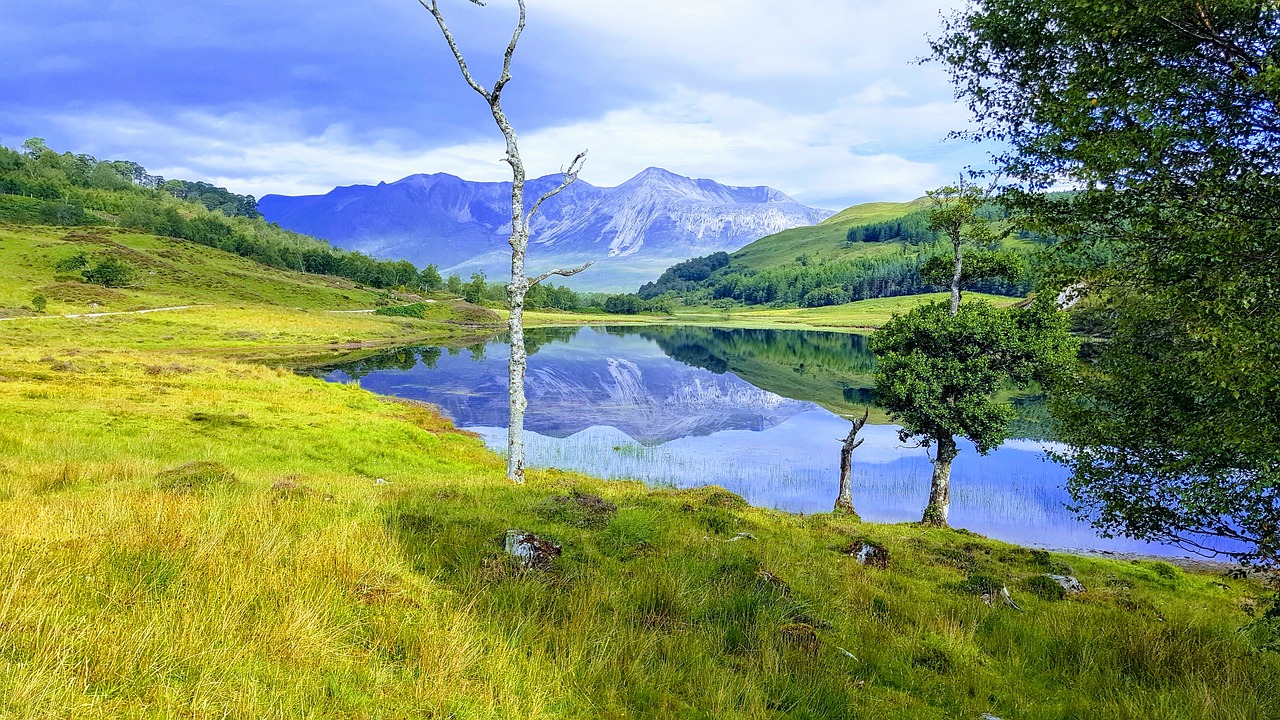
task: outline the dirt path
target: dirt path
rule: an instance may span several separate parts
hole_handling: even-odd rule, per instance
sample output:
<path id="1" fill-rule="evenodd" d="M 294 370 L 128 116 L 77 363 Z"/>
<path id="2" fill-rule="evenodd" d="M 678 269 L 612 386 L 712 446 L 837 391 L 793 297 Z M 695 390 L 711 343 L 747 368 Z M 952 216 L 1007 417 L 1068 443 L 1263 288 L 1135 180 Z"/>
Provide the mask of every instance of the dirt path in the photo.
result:
<path id="1" fill-rule="evenodd" d="M 56 315 L 44 315 L 20 317 L 0 318 L 0 321 L 11 321 L 29 319 L 82 319 L 124 315 L 131 315 L 183 310 L 192 308 L 211 307 L 211 305 L 185 305 L 129 311 L 120 311 Z"/>

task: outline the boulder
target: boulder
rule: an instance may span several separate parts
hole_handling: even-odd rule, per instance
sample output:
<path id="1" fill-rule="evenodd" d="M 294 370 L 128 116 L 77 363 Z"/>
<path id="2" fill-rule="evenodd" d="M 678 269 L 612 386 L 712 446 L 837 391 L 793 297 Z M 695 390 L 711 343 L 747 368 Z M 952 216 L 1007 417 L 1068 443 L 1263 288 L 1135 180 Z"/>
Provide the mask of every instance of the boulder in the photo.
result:
<path id="1" fill-rule="evenodd" d="M 888 569 L 890 565 L 890 556 L 887 550 L 883 546 L 865 541 L 854 542 L 847 552 L 858 564 L 884 570 Z"/>
<path id="2" fill-rule="evenodd" d="M 503 546 L 506 553 L 514 558 L 522 569 L 547 570 L 551 568 L 554 558 L 561 555 L 562 549 L 560 545 L 553 543 L 530 532 L 510 528 L 506 533 L 503 539 Z"/>
<path id="3" fill-rule="evenodd" d="M 1049 574 L 1047 577 L 1055 582 L 1065 590 L 1068 595 L 1073 595 L 1083 593 L 1087 590 L 1075 577 L 1069 576 Z"/>

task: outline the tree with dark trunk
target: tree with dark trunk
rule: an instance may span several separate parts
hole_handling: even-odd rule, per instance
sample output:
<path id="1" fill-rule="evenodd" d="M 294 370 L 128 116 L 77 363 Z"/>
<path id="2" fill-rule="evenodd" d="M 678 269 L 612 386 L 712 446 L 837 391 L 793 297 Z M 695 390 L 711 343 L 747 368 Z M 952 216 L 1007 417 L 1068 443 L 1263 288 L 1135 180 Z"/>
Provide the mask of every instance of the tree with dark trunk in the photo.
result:
<path id="1" fill-rule="evenodd" d="M 862 444 L 865 440 L 856 438 L 866 423 L 870 412 L 868 408 L 861 419 L 852 420 L 852 425 L 848 434 L 842 443 L 840 461 L 840 479 L 838 495 L 833 511 L 857 515 L 853 504 L 851 484 L 852 456 L 854 450 Z"/>
<path id="2" fill-rule="evenodd" d="M 517 135 L 502 107 L 502 93 L 511 79 L 512 60 L 526 22 L 526 0 L 518 0 L 518 22 L 504 53 L 501 73 L 491 88 L 487 88 L 474 77 L 440 9 L 438 0 L 419 0 L 420 4 L 434 17 L 468 85 L 485 100 L 492 116 L 505 141 L 506 153 L 504 160 L 511 168 L 513 177 L 511 196 L 511 278 L 507 288 L 509 311 L 508 323 L 510 352 L 508 367 L 509 407 L 507 478 L 518 485 L 524 481 L 524 444 L 523 437 L 524 415 L 527 405 L 524 388 L 527 360 L 524 338 L 523 314 L 526 295 L 530 288 L 554 275 L 568 277 L 587 269 L 592 263 L 569 269 L 556 269 L 531 278 L 526 275 L 525 263 L 530 231 L 530 221 L 542 204 L 575 182 L 582 168 L 586 152 L 579 153 L 562 172 L 563 179 L 560 184 L 537 199 L 526 214 L 524 192 L 527 176 L 518 145 Z M 474 4 L 484 6 L 480 0 L 469 0 Z"/>
<path id="3" fill-rule="evenodd" d="M 986 454 L 1007 439 L 1008 425 L 1014 414 L 1011 404 L 997 399 L 997 392 L 1006 387 L 1020 387 L 1062 375 L 1075 359 L 1076 344 L 1067 329 L 1066 320 L 1049 299 L 1038 299 L 1026 308 L 998 308 L 985 302 L 962 303 L 953 316 L 947 303 L 928 303 L 896 317 L 871 336 L 871 349 L 877 354 L 876 400 L 902 428 L 898 433 L 903 442 L 914 440 L 924 447 L 935 446 L 930 498 L 921 521 L 926 524 L 944 526 L 949 523 L 951 466 L 958 454 L 957 436 L 970 439 L 980 454 Z"/>

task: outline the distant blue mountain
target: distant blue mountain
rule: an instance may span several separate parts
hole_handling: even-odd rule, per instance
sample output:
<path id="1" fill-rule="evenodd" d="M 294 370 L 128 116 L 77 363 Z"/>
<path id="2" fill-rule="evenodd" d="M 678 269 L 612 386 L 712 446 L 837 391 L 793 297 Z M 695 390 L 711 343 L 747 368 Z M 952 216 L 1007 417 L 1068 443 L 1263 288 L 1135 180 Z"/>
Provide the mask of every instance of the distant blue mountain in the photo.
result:
<path id="1" fill-rule="evenodd" d="M 834 213 L 801 205 L 783 193 L 767 187 L 734 187 L 703 179 L 692 179 L 651 167 L 615 188 L 600 188 L 580 180 L 544 204 L 533 222 L 529 262 L 533 271 L 595 259 L 600 265 L 576 279 L 578 287 L 597 289 L 633 289 L 677 261 L 721 250 L 733 251 L 757 239 L 785 229 L 817 223 Z M 510 183 L 472 182 L 447 174 L 416 175 L 380 185 L 340 187 L 320 196 L 267 195 L 258 201 L 265 218 L 286 228 L 325 239 L 342 248 L 357 250 L 382 258 L 407 259 L 419 265 L 435 263 L 447 271 L 466 275 L 479 269 L 497 280 L 509 270 Z M 525 190 L 530 202 L 561 182 L 558 175 L 531 180 Z"/>

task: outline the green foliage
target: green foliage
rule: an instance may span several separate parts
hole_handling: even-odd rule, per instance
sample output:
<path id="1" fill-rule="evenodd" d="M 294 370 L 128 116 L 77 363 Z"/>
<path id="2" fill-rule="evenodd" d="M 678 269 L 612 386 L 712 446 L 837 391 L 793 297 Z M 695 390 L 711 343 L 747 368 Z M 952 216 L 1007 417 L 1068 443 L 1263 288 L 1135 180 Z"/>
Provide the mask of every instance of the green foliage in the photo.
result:
<path id="1" fill-rule="evenodd" d="M 666 270 L 656 281 L 647 283 L 640 288 L 637 294 L 643 299 L 651 299 L 667 292 L 683 292 L 696 288 L 698 284 L 706 280 L 716 271 L 728 266 L 731 259 L 726 252 L 717 252 L 710 255 L 691 259 L 677 264 Z"/>
<path id="2" fill-rule="evenodd" d="M 473 304 L 479 304 L 483 302 L 485 298 L 486 286 L 485 276 L 481 273 L 474 273 L 471 278 L 471 281 L 464 286 L 462 294 L 465 300 Z"/>
<path id="3" fill-rule="evenodd" d="M 1001 280 L 1013 284 L 1023 280 L 1027 271 L 1027 261 L 1023 255 L 1010 251 L 971 250 L 963 254 L 961 284 L 962 289 L 969 289 L 984 280 Z M 945 255 L 935 255 L 928 258 L 919 268 L 920 275 L 930 284 L 938 286 L 949 286 L 954 274 L 953 256 Z"/>
<path id="4" fill-rule="evenodd" d="M 71 226 L 83 224 L 87 219 L 83 203 L 77 200 L 45 202 L 40 209 L 40 218 L 42 222 L 54 225 Z"/>
<path id="5" fill-rule="evenodd" d="M 993 576 L 984 574 L 972 574 L 956 585 L 956 589 L 961 593 L 973 595 L 993 595 L 999 592 L 1006 585 L 1003 581 Z"/>
<path id="6" fill-rule="evenodd" d="M 33 311 L 39 314 L 45 313 L 47 309 L 48 301 L 47 297 L 43 295 L 38 294 L 32 297 L 31 307 Z"/>
<path id="7" fill-rule="evenodd" d="M 902 427 L 903 440 L 915 435 L 925 446 L 940 438 L 967 437 L 983 455 L 1007 439 L 1014 412 L 1009 403 L 997 400 L 998 390 L 1008 386 L 1021 387 L 1059 375 L 1073 361 L 1075 344 L 1067 332 L 1065 317 L 1044 301 L 1025 309 L 998 308 L 981 301 L 962 303 L 958 315 L 950 317 L 946 303 L 929 303 L 895 318 L 871 336 L 871 348 L 879 358 L 876 373 L 876 399 Z"/>
<path id="8" fill-rule="evenodd" d="M 1280 126 L 1274 121 L 1280 101 L 1280 5 L 1250 1 L 1113 3 L 1090 0 L 986 0 L 961 10 L 931 44 L 979 122 L 976 135 L 1004 143 L 999 169 L 1017 184 L 1009 200 L 1033 228 L 1061 238 L 1062 283 L 1081 283 L 1110 313 L 1094 366 L 1057 390 L 1055 408 L 1073 472 L 1071 490 L 1081 510 L 1105 532 L 1196 546 L 1219 544 L 1241 560 L 1280 563 L 1280 309 L 1280 220 L 1273 209 L 1280 205 Z M 1067 181 L 1080 189 L 1069 196 L 1043 196 L 1038 191 Z"/>
<path id="9" fill-rule="evenodd" d="M 424 291 L 431 292 L 436 292 L 441 291 L 444 287 L 444 281 L 439 272 L 437 265 L 433 264 L 429 264 L 421 271 L 419 285 Z"/>
<path id="10" fill-rule="evenodd" d="M 251 195 L 239 195 L 207 183 L 178 180 L 171 180 L 164 183 L 161 188 L 178 199 L 196 201 L 210 210 L 218 211 L 227 216 L 237 216 L 255 219 L 262 219 L 255 197 Z"/>
<path id="11" fill-rule="evenodd" d="M 61 259 L 56 262 L 54 266 L 58 272 L 72 272 L 87 267 L 88 261 L 86 253 L 80 252 Z"/>
<path id="12" fill-rule="evenodd" d="M 128 161 L 100 161 L 88 155 L 59 154 L 48 148 L 43 141 L 36 137 L 24 145 L 25 154 L 0 147 L 0 220 L 68 226 L 107 223 L 94 212 L 116 216 L 119 227 L 182 239 L 240 255 L 270 267 L 343 277 L 377 288 L 420 288 L 423 280 L 416 267 L 405 261 L 379 261 L 363 254 L 336 250 L 325 242 L 284 230 L 263 220 L 252 196 L 241 196 L 205 183 L 165 179 L 148 174 L 142 166 Z"/>
<path id="13" fill-rule="evenodd" d="M 423 318 L 428 307 L 426 303 L 414 303 L 406 305 L 396 305 L 377 308 L 374 312 L 375 315 L 404 317 Z"/>
<path id="14" fill-rule="evenodd" d="M 100 285 L 111 288 L 125 287 L 131 283 L 135 275 L 134 269 L 127 263 L 115 257 L 108 256 L 98 260 L 93 266 L 84 270 L 83 275 L 85 282 Z"/>
<path id="15" fill-rule="evenodd" d="M 897 219 L 883 222 L 851 227 L 846 234 L 846 241 L 850 243 L 900 241 L 915 245 L 929 244 L 938 239 L 937 231 L 931 229 L 927 210 L 917 210 Z"/>

